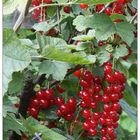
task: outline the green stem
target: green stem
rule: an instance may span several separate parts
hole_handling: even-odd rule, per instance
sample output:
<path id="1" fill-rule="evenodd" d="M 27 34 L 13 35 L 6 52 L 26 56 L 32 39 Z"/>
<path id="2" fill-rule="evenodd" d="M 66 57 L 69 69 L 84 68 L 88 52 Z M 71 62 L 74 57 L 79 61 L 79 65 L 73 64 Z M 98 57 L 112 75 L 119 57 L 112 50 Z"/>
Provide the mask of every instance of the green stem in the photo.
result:
<path id="1" fill-rule="evenodd" d="M 68 130 L 67 123 L 68 122 L 64 121 L 65 125 L 65 129 L 67 134 L 68 134 Z"/>
<path id="2" fill-rule="evenodd" d="M 81 132 L 75 140 L 79 140 L 79 139 L 84 131 L 85 130 L 81 131 Z"/>
<path id="3" fill-rule="evenodd" d="M 115 68 L 115 64 L 116 60 L 117 59 L 113 58 L 113 72 Z"/>

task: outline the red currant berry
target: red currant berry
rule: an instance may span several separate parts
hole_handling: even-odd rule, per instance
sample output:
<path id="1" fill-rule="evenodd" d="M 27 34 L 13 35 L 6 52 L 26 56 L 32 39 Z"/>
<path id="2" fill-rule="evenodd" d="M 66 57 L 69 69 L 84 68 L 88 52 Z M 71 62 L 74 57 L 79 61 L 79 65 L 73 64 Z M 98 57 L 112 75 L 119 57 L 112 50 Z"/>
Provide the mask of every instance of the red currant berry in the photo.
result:
<path id="1" fill-rule="evenodd" d="M 109 118 L 108 118 L 106 119 L 105 120 L 105 125 L 107 126 L 112 125 L 113 120 Z"/>
<path id="2" fill-rule="evenodd" d="M 70 13 L 71 11 L 71 7 L 67 6 L 65 6 L 63 10 L 64 10 L 65 13 Z"/>
<path id="3" fill-rule="evenodd" d="M 111 74 L 112 70 L 112 66 L 106 65 L 104 68 L 105 75 L 106 74 Z"/>
<path id="4" fill-rule="evenodd" d="M 32 100 L 31 98 L 30 105 L 28 105 L 32 108 L 34 108 L 38 109 L 39 107 L 39 101 L 37 99 L 33 98 Z"/>
<path id="5" fill-rule="evenodd" d="M 92 102 L 91 101 L 90 106 L 92 109 L 97 109 L 98 107 L 98 106 L 97 102 Z"/>
<path id="6" fill-rule="evenodd" d="M 112 75 L 108 74 L 105 76 L 105 77 L 108 82 L 110 83 L 114 82 L 114 79 Z"/>
<path id="7" fill-rule="evenodd" d="M 111 94 L 109 98 L 111 102 L 112 100 L 112 102 L 115 101 L 119 101 L 119 95 L 117 94 Z"/>
<path id="8" fill-rule="evenodd" d="M 83 127 L 87 132 L 90 128 L 90 122 L 87 121 L 83 123 Z"/>
<path id="9" fill-rule="evenodd" d="M 56 128 L 56 123 L 53 121 L 51 121 L 49 125 L 49 128 Z"/>
<path id="10" fill-rule="evenodd" d="M 111 125 L 111 127 L 107 127 L 107 130 L 106 131 L 109 136 L 110 136 L 114 133 L 114 129 Z"/>
<path id="11" fill-rule="evenodd" d="M 84 138 L 88 137 L 87 136 L 87 133 L 83 132 L 81 136 Z"/>
<path id="12" fill-rule="evenodd" d="M 47 100 L 50 100 L 54 98 L 54 91 L 52 89 L 49 89 L 45 90 L 44 98 Z"/>
<path id="13" fill-rule="evenodd" d="M 117 0 L 117 3 L 123 4 L 124 2 L 124 0 Z"/>
<path id="14" fill-rule="evenodd" d="M 74 97 L 70 99 L 69 99 L 67 103 L 67 105 L 71 108 L 75 107 L 76 106 L 76 102 L 77 102 L 75 97 Z"/>
<path id="15" fill-rule="evenodd" d="M 98 93 L 101 91 L 101 86 L 96 84 L 95 85 L 94 90 L 97 94 Z"/>
<path id="16" fill-rule="evenodd" d="M 74 119 L 74 115 L 72 114 L 68 114 L 64 116 L 64 119 L 68 121 L 69 122 L 70 122 Z"/>
<path id="17" fill-rule="evenodd" d="M 113 103 L 112 106 L 113 110 L 118 111 L 121 107 L 119 103 L 120 102 L 115 102 L 117 103 Z"/>
<path id="18" fill-rule="evenodd" d="M 109 140 L 108 137 L 104 136 L 100 139 L 103 140 Z"/>
<path id="19" fill-rule="evenodd" d="M 80 85 L 85 88 L 90 88 L 91 86 L 91 82 L 87 82 L 87 81 L 81 79 L 80 81 Z"/>
<path id="20" fill-rule="evenodd" d="M 88 7 L 88 5 L 86 4 L 81 4 L 79 5 L 81 9 L 87 9 Z"/>
<path id="21" fill-rule="evenodd" d="M 66 105 L 61 105 L 60 107 L 60 111 L 65 115 L 69 113 L 69 110 Z"/>
<path id="22" fill-rule="evenodd" d="M 109 104 L 104 104 L 103 109 L 104 107 L 104 111 L 109 112 L 110 112 L 110 111 L 112 108 L 113 107 Z"/>
<path id="23" fill-rule="evenodd" d="M 64 93 L 65 91 L 61 86 L 59 83 L 56 87 L 57 91 L 60 93 Z"/>
<path id="24" fill-rule="evenodd" d="M 110 99 L 108 95 L 103 95 L 102 97 L 102 101 L 105 103 L 109 103 L 110 101 Z"/>
<path id="25" fill-rule="evenodd" d="M 114 94 L 118 94 L 121 90 L 121 87 L 119 86 L 113 86 L 113 92 Z"/>
<path id="26" fill-rule="evenodd" d="M 49 105 L 47 101 L 42 99 L 42 100 L 39 101 L 40 105 L 41 110 L 42 109 L 46 109 Z"/>
<path id="27" fill-rule="evenodd" d="M 50 99 L 49 102 L 49 106 L 51 106 L 55 105 L 55 99 L 53 98 L 54 99 Z"/>
<path id="28" fill-rule="evenodd" d="M 98 4 L 97 7 L 97 12 L 100 12 L 104 6 L 103 4 Z"/>
<path id="29" fill-rule="evenodd" d="M 56 113 L 58 117 L 62 117 L 63 115 L 63 114 L 59 108 L 56 112 Z"/>
<path id="30" fill-rule="evenodd" d="M 106 44 L 102 41 L 99 41 L 98 44 L 99 47 L 101 47 Z"/>
<path id="31" fill-rule="evenodd" d="M 64 104 L 64 99 L 61 97 L 57 97 L 55 100 L 56 105 L 60 106 Z"/>
<path id="32" fill-rule="evenodd" d="M 29 111 L 29 113 L 32 117 L 37 118 L 39 113 L 38 109 L 32 108 L 30 108 Z"/>
<path id="33" fill-rule="evenodd" d="M 99 102 L 101 98 L 101 95 L 99 94 L 94 94 L 93 97 L 94 102 Z"/>
<path id="34" fill-rule="evenodd" d="M 73 73 L 74 75 L 75 76 L 79 78 L 81 77 L 81 70 L 78 70 Z"/>
<path id="35" fill-rule="evenodd" d="M 44 0 L 45 3 L 50 4 L 52 3 L 52 0 Z"/>
<path id="36" fill-rule="evenodd" d="M 103 125 L 107 122 L 106 121 L 104 117 L 103 119 L 102 116 L 99 120 L 100 124 Z"/>
<path id="37" fill-rule="evenodd" d="M 104 13 L 106 13 L 109 17 L 112 13 L 112 8 L 111 7 L 107 7 L 104 11 Z"/>
<path id="38" fill-rule="evenodd" d="M 44 98 L 44 91 L 40 91 L 36 93 L 36 96 L 37 100 L 45 99 Z"/>
<path id="39" fill-rule="evenodd" d="M 101 136 L 106 136 L 106 128 L 101 128 L 100 131 Z"/>
<path id="40" fill-rule="evenodd" d="M 97 76 L 95 77 L 94 78 L 94 83 L 101 85 L 102 83 L 101 79 L 99 79 L 101 78 Z"/>
<path id="41" fill-rule="evenodd" d="M 97 119 L 98 121 L 101 115 L 101 113 L 100 112 L 97 112 L 93 113 L 93 119 L 97 121 Z"/>
<path id="42" fill-rule="evenodd" d="M 90 128 L 88 132 L 88 135 L 93 136 L 97 135 L 97 130 L 95 129 Z"/>
<path id="43" fill-rule="evenodd" d="M 118 126 L 118 122 L 113 122 L 112 124 L 113 128 L 118 128 L 119 124 Z"/>
<path id="44" fill-rule="evenodd" d="M 92 81 L 93 80 L 93 76 L 91 72 L 87 70 L 86 69 L 83 73 L 82 78 L 86 81 Z"/>
<path id="45" fill-rule="evenodd" d="M 86 109 L 85 109 L 82 114 L 83 117 L 88 118 L 92 115 L 91 114 L 90 110 Z"/>
<path id="46" fill-rule="evenodd" d="M 80 103 L 80 107 L 84 108 L 88 105 L 83 101 L 81 101 Z"/>
<path id="47" fill-rule="evenodd" d="M 117 115 L 111 117 L 114 122 L 117 122 L 119 119 L 119 114 L 115 114 Z"/>
<path id="48" fill-rule="evenodd" d="M 96 120 L 91 120 L 93 119 L 89 120 L 91 128 L 95 128 L 99 125 L 98 124 Z"/>

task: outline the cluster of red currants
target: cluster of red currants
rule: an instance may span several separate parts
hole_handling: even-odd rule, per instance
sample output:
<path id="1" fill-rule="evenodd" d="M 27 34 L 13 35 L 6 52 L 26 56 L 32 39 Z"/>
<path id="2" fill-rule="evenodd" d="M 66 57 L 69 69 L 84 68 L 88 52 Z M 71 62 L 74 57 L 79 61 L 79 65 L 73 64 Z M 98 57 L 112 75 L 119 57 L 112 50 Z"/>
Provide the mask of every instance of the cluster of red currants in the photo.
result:
<path id="1" fill-rule="evenodd" d="M 71 122 L 74 118 L 74 114 L 76 110 L 76 107 L 77 103 L 76 105 L 77 102 L 75 98 L 74 97 L 69 99 L 67 102 L 68 103 L 65 103 L 63 98 L 61 97 L 57 97 L 56 100 L 56 104 L 59 108 L 57 110 L 57 116 L 60 117 L 65 117 L 63 118 L 69 122 Z"/>
<path id="2" fill-rule="evenodd" d="M 119 0 L 116 2 L 114 2 L 111 4 L 106 8 L 105 9 L 103 12 L 104 13 L 110 16 L 110 15 L 114 13 L 115 14 L 121 14 L 125 15 L 125 11 L 124 10 L 125 8 L 124 7 L 127 2 L 128 4 L 128 1 L 124 0 Z M 103 8 L 105 5 L 101 4 L 99 5 L 97 5 L 97 12 L 100 12 Z M 117 19 L 113 22 L 120 22 L 123 20 Z"/>
<path id="3" fill-rule="evenodd" d="M 46 16 L 45 11 L 47 8 L 47 7 L 43 8 L 39 8 L 35 9 L 34 10 L 32 14 L 32 18 L 35 20 L 40 22 L 45 21 Z M 52 0 L 42 0 L 44 1 L 40 0 L 33 0 L 32 3 L 32 7 L 34 7 L 38 6 L 42 4 L 42 2 L 47 4 L 51 4 L 52 2 Z"/>
<path id="4" fill-rule="evenodd" d="M 28 107 L 28 111 L 29 115 L 30 115 L 35 118 L 38 118 L 39 110 L 42 109 L 46 109 L 50 106 L 51 106 L 55 104 L 54 91 L 52 89 L 48 89 L 46 90 L 42 90 L 37 92 L 35 96 L 35 97 L 32 98 Z"/>
<path id="5" fill-rule="evenodd" d="M 28 108 L 29 115 L 33 116 L 35 118 L 39 117 L 38 116 L 40 108 L 41 109 L 46 109 L 50 106 L 55 105 L 58 107 L 56 113 L 59 118 L 62 117 L 67 121 L 69 122 L 76 121 L 82 124 L 84 131 L 85 129 L 85 134 L 87 134 L 90 136 L 95 136 L 98 134 L 102 135 L 101 136 L 101 140 L 115 140 L 116 136 L 115 130 L 118 126 L 118 122 L 122 109 L 120 105 L 119 100 L 123 98 L 123 92 L 125 89 L 126 78 L 125 78 L 124 74 L 119 71 L 114 71 L 110 62 L 106 62 L 105 64 L 104 62 L 104 76 L 102 79 L 98 76 L 94 76 L 89 70 L 85 69 L 74 72 L 74 75 L 79 78 L 79 84 L 81 87 L 81 91 L 78 92 L 78 98 L 74 97 L 69 98 L 65 101 L 63 97 L 55 97 L 54 92 L 52 89 L 42 90 L 37 92 L 34 98 L 32 98 Z M 59 93 L 63 93 L 66 91 L 59 84 L 55 87 Z M 82 117 L 83 119 L 80 118 Z"/>
<path id="6" fill-rule="evenodd" d="M 80 105 L 83 110 L 81 115 L 86 119 L 83 123 L 83 127 L 90 136 L 94 136 L 98 134 L 98 129 L 100 124 L 101 128 L 99 132 L 101 136 L 101 140 L 110 140 L 108 139 L 114 140 L 116 137 L 115 130 L 118 126 L 119 115 L 121 114 L 121 107 L 119 103 L 119 100 L 123 98 L 123 92 L 125 88 L 125 84 L 126 80 L 124 74 L 118 71 L 113 71 L 112 68 L 112 63 L 108 62 L 104 64 L 104 77 L 102 80 L 98 77 L 94 76 L 90 71 L 86 70 L 84 70 L 82 74 L 79 72 L 74 73 L 76 77 L 80 77 L 80 84 L 83 88 L 78 94 L 79 97 L 81 101 L 80 100 Z M 102 103 L 103 108 L 102 111 L 98 111 L 101 110 L 99 108 Z"/>

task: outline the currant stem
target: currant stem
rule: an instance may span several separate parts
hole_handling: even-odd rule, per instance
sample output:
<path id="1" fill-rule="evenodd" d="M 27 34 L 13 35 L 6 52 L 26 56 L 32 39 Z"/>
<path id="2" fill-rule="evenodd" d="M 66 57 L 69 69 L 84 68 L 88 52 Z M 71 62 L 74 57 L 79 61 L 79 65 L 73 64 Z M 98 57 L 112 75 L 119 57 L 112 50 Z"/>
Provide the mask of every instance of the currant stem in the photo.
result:
<path id="1" fill-rule="evenodd" d="M 105 5 L 99 13 L 101 13 L 111 4 L 109 3 Z"/>
<path id="2" fill-rule="evenodd" d="M 132 24 L 135 20 L 137 17 L 138 13 L 136 13 L 132 18 L 130 21 L 130 24 Z"/>
<path id="3" fill-rule="evenodd" d="M 84 131 L 85 130 L 81 131 L 81 132 L 76 139 L 76 140 L 80 140 L 79 139 Z"/>

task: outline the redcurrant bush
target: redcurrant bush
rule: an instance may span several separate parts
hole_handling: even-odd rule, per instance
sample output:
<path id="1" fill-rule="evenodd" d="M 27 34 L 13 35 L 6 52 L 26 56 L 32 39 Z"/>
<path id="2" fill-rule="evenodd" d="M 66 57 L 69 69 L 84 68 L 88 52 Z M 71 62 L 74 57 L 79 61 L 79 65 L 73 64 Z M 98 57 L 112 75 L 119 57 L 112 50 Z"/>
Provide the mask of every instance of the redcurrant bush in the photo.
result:
<path id="1" fill-rule="evenodd" d="M 16 3 L 12 1 L 4 0 L 3 25 L 3 49 L 2 53 L 3 69 L 3 101 L 3 139 L 14 140 L 24 139 L 56 140 L 126 140 L 136 139 L 137 133 L 137 83 L 137 7 L 136 0 L 54 0 L 38 0 L 16 1 Z"/>

